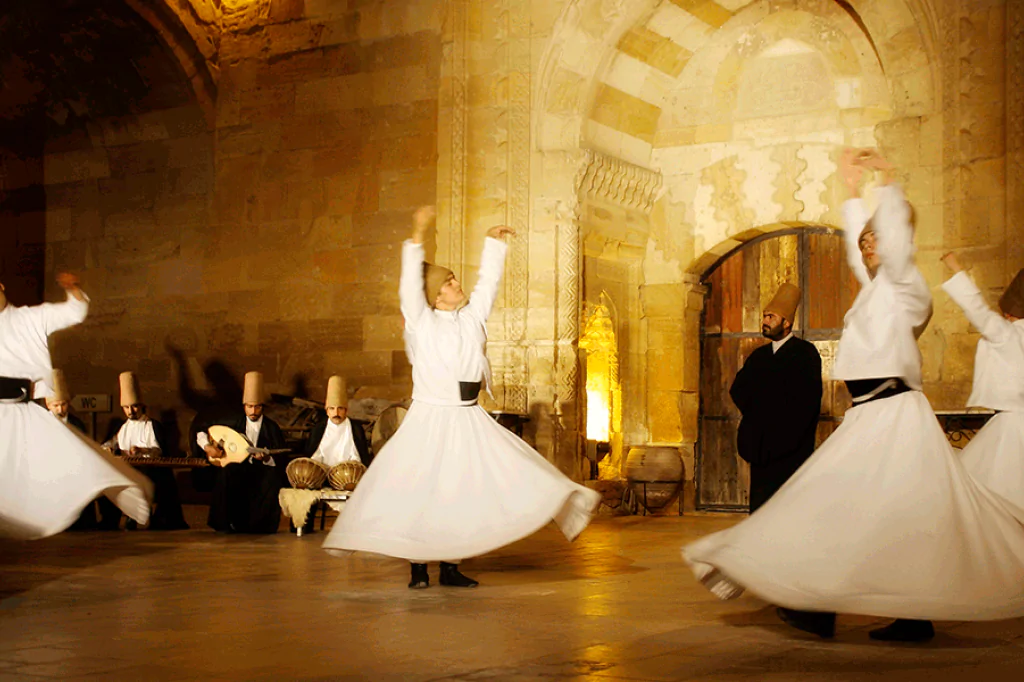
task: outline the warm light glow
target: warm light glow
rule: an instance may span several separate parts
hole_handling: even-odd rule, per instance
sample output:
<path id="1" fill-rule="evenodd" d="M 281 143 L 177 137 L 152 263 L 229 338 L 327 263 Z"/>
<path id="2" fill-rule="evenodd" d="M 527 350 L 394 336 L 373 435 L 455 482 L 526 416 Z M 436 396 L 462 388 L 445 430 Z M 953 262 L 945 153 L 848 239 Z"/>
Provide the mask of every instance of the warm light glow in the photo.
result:
<path id="1" fill-rule="evenodd" d="M 621 415 L 617 415 L 621 394 L 618 378 L 618 355 L 613 323 L 607 299 L 602 293 L 600 304 L 590 306 L 583 335 L 579 347 L 587 352 L 586 367 L 586 434 L 588 440 L 610 443 L 613 433 L 621 428 Z"/>
<path id="2" fill-rule="evenodd" d="M 587 439 L 608 443 L 610 434 L 610 421 L 611 413 L 608 399 L 609 395 L 607 391 L 593 390 L 589 387 L 590 379 L 588 374 L 586 429 Z"/>

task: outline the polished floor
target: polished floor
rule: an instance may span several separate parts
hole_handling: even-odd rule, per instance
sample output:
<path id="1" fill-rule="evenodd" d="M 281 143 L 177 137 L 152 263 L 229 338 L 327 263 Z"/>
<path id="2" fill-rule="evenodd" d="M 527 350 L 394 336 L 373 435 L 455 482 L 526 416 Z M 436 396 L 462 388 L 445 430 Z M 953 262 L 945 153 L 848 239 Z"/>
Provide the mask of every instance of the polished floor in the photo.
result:
<path id="1" fill-rule="evenodd" d="M 463 590 L 435 586 L 423 591 L 407 590 L 408 566 L 398 561 L 333 558 L 319 548 L 322 532 L 300 538 L 285 532 L 267 537 L 224 536 L 205 530 L 170 532 L 69 533 L 34 543 L 0 543 L 0 682 L 40 680 L 349 680 L 711 680 L 740 682 L 795 680 L 1019 680 L 1024 672 L 1024 619 L 989 623 L 940 623 L 938 637 L 928 645 L 883 645 L 868 640 L 867 631 L 880 621 L 863 617 L 841 617 L 836 640 L 825 642 L 781 626 L 769 606 L 751 597 L 720 603 L 694 581 L 679 558 L 679 547 L 686 541 L 734 523 L 735 517 L 694 517 L 598 519 L 575 544 L 567 544 L 553 527 L 488 556 L 466 562 L 462 570 L 482 581 L 479 589 Z"/>

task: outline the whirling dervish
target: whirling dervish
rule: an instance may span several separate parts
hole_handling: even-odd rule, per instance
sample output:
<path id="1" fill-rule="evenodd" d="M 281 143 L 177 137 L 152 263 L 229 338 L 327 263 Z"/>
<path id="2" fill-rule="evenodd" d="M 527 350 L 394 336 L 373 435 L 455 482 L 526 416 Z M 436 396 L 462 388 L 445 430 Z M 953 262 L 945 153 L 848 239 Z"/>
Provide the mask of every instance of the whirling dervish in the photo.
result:
<path id="1" fill-rule="evenodd" d="M 951 448 L 922 390 L 921 355 L 916 342 L 931 316 L 931 293 L 915 262 L 911 210 L 891 176 L 891 166 L 874 150 L 845 150 L 840 169 L 854 196 L 842 206 L 848 261 L 861 286 L 844 324 L 832 378 L 845 380 L 854 401 L 837 430 L 765 505 L 744 522 L 686 546 L 683 553 L 697 577 L 720 598 L 733 598 L 746 589 L 780 607 L 779 616 L 790 625 L 828 638 L 834 635 L 836 611 L 895 618 L 897 622 L 871 632 L 872 639 L 924 642 L 935 634 L 930 619 L 971 620 L 1001 619 L 1024 615 L 1024 527 L 1019 513 L 970 477 Z M 875 213 L 870 216 L 858 189 L 865 169 L 885 173 Z"/>
<path id="2" fill-rule="evenodd" d="M 976 353 L 972 391 L 966 406 L 992 409 L 998 412 L 971 440 L 962 452 L 962 462 L 975 479 L 1024 511 L 1024 269 L 1018 272 L 999 300 L 1000 314 L 990 308 L 981 292 L 962 266 L 956 254 L 950 252 L 942 259 L 954 274 L 943 284 L 943 288 L 962 309 L 970 322 L 981 334 Z"/>
<path id="3" fill-rule="evenodd" d="M 88 313 L 88 299 L 73 275 L 61 274 L 57 280 L 67 293 L 66 302 L 23 307 L 9 305 L 0 283 L 0 534 L 23 539 L 37 539 L 61 532 L 75 521 L 84 507 L 100 495 L 105 495 L 129 516 L 141 524 L 148 522 L 153 485 L 141 473 L 107 453 L 97 444 L 54 418 L 31 400 L 51 396 L 52 369 L 48 338 L 53 332 L 81 323 Z"/>
<path id="4" fill-rule="evenodd" d="M 399 429 L 376 456 L 323 545 L 330 551 L 362 551 L 406 559 L 412 564 L 410 588 L 429 587 L 426 561 L 440 561 L 440 584 L 473 588 L 478 582 L 459 572 L 459 560 L 478 556 L 525 537 L 553 520 L 571 541 L 589 524 L 601 495 L 569 479 L 531 447 L 498 424 L 477 402 L 481 389 L 490 390 L 490 367 L 485 353 L 486 321 L 496 300 L 507 248 L 503 238 L 514 234 L 510 227 L 491 227 L 485 240 L 478 282 L 468 300 L 452 270 L 424 262 L 424 238 L 434 219 L 433 207 L 423 207 L 415 213 L 412 237 L 403 244 L 399 297 L 405 322 L 406 351 L 413 370 L 413 402 Z"/>

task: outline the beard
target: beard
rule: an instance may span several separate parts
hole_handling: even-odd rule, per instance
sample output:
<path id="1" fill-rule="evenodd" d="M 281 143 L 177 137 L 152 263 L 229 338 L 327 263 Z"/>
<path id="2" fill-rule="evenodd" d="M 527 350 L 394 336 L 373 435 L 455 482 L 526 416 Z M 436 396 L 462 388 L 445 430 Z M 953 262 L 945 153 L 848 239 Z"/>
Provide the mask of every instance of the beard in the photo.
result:
<path id="1" fill-rule="evenodd" d="M 765 324 L 762 325 L 762 335 L 767 338 L 774 341 L 780 340 L 786 336 L 783 322 L 773 327 Z"/>

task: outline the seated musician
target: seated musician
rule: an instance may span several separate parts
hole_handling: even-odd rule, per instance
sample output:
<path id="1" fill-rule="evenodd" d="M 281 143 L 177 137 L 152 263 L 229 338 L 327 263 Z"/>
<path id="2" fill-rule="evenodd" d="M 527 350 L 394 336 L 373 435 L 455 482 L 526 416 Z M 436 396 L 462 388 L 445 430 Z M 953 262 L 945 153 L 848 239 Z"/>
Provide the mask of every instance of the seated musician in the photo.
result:
<path id="1" fill-rule="evenodd" d="M 45 397 L 46 408 L 53 416 L 66 425 L 85 435 L 86 431 L 85 424 L 76 416 L 70 412 L 70 396 L 65 375 L 61 369 L 54 369 L 52 375 L 52 383 L 53 395 Z M 94 501 L 86 505 L 82 510 L 78 519 L 67 530 L 93 530 L 97 529 L 96 502 Z M 111 504 L 120 519 L 121 511 Z M 103 495 L 99 499 L 106 499 Z"/>
<path id="2" fill-rule="evenodd" d="M 76 416 L 70 412 L 70 397 L 65 376 L 61 369 L 53 369 L 53 395 L 45 398 L 46 407 L 50 413 L 63 423 L 72 427 L 82 434 L 86 433 L 85 424 Z"/>
<path id="3" fill-rule="evenodd" d="M 208 522 L 209 526 L 218 532 L 241 533 L 277 533 L 281 513 L 278 495 L 285 482 L 285 457 L 277 461 L 275 455 L 256 452 L 241 463 L 232 463 L 215 469 L 215 479 Z M 257 448 L 273 450 L 285 448 L 284 436 L 278 424 L 264 414 L 263 376 L 258 372 L 250 372 L 245 375 L 243 399 L 244 414 L 221 422 L 244 436 Z M 196 441 L 214 465 L 225 456 L 224 450 L 212 440 L 204 429 L 197 433 Z"/>
<path id="4" fill-rule="evenodd" d="M 348 400 L 346 382 L 341 376 L 336 375 L 329 378 L 325 403 L 327 420 L 317 423 L 311 430 L 305 446 L 305 455 L 329 468 L 345 461 L 360 461 L 366 466 L 370 465 L 371 457 L 362 423 L 347 418 Z"/>
<path id="5" fill-rule="evenodd" d="M 119 375 L 120 391 L 120 403 L 127 418 L 123 421 L 116 419 L 112 421 L 104 447 L 123 456 L 157 459 L 167 452 L 161 423 L 148 417 L 146 404 L 141 400 L 137 379 L 132 372 L 124 372 Z M 149 530 L 177 530 L 190 528 L 185 521 L 173 469 L 169 467 L 149 466 L 138 462 L 134 465 L 153 482 L 155 508 L 150 518 Z M 101 500 L 100 504 L 104 519 L 100 526 L 108 527 L 107 516 L 113 511 Z M 126 526 L 130 531 L 136 528 L 134 521 L 129 520 Z"/>

